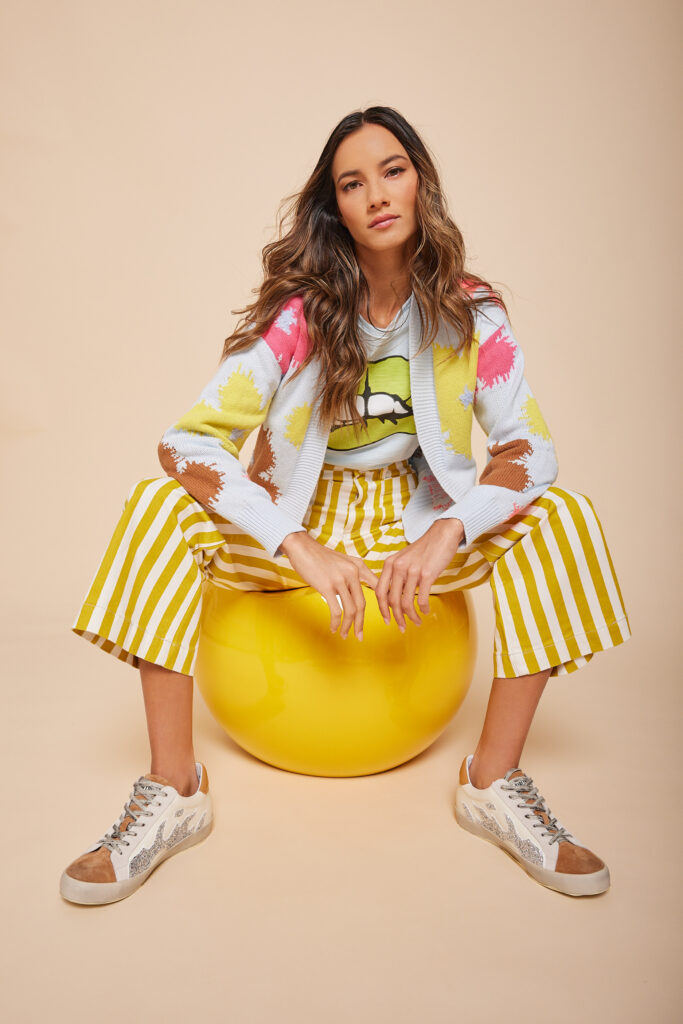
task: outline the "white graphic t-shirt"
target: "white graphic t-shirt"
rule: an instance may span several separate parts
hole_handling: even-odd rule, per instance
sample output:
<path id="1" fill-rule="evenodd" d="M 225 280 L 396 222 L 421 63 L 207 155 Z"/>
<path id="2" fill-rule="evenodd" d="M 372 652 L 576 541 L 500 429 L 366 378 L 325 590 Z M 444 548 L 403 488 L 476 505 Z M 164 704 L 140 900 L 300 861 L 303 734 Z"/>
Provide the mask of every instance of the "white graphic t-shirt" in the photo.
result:
<path id="1" fill-rule="evenodd" d="M 372 326 L 359 315 L 359 329 L 368 357 L 367 369 L 360 383 L 356 400 L 358 411 L 366 417 L 367 427 L 362 428 L 357 439 L 353 427 L 346 421 L 333 425 L 329 436 L 325 461 L 349 468 L 375 469 L 395 461 L 409 458 L 417 448 L 417 437 L 411 403 L 409 370 L 408 319 L 413 296 L 412 292 L 388 327 L 383 329 Z"/>

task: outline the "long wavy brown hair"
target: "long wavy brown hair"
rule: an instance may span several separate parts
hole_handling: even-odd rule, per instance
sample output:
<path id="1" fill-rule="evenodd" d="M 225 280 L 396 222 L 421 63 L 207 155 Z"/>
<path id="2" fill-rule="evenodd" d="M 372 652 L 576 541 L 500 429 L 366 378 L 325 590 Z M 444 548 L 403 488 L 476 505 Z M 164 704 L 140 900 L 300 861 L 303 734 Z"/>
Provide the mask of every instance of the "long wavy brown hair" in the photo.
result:
<path id="1" fill-rule="evenodd" d="M 400 141 L 418 173 L 416 212 L 418 230 L 408 269 L 414 298 L 419 310 L 422 337 L 419 352 L 430 346 L 437 334 L 439 316 L 452 325 L 462 340 L 456 351 L 472 344 L 476 306 L 494 300 L 507 312 L 502 296 L 489 282 L 465 270 L 465 246 L 462 233 L 449 215 L 436 167 L 425 143 L 401 114 L 391 107 L 375 106 L 350 113 L 340 121 L 329 136 L 311 176 L 301 190 L 283 199 L 276 218 L 278 237 L 262 250 L 263 280 L 254 303 L 230 312 L 244 314 L 234 332 L 225 340 L 221 359 L 248 347 L 269 328 L 288 299 L 300 293 L 310 342 L 309 352 L 292 376 L 298 374 L 314 358 L 320 361 L 318 392 L 320 422 L 329 427 L 336 421 L 346 421 L 358 428 L 367 424 L 355 405 L 356 391 L 366 369 L 366 354 L 358 332 L 358 314 L 369 306 L 369 285 L 358 263 L 352 236 L 340 220 L 331 168 L 336 151 L 343 139 L 367 123 L 382 125 Z M 483 285 L 487 294 L 472 296 L 471 291 Z"/>

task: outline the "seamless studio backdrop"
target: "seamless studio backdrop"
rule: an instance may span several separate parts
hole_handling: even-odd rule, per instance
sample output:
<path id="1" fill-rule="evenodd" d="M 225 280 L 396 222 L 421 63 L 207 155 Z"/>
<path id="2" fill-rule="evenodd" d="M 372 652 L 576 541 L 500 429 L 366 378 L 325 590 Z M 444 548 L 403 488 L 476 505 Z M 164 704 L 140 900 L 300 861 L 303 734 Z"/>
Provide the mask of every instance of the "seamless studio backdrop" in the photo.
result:
<path id="1" fill-rule="evenodd" d="M 187 1019 L 262 1024 L 324 1020 L 330 1024 L 489 1021 L 523 998 L 530 1020 L 574 1021 L 579 990 L 584 1021 L 672 1022 L 680 995 L 674 969 L 680 917 L 679 731 L 680 489 L 675 440 L 680 334 L 680 5 L 667 2 L 394 3 L 232 5 L 211 0 L 104 4 L 9 0 L 0 14 L 2 58 L 3 558 L 4 876 L 3 1003 L 12 1022 L 116 1020 L 121 1000 L 170 1023 Z M 60 900 L 57 881 L 64 866 L 113 824 L 135 779 L 150 767 L 139 674 L 78 639 L 69 627 L 134 481 L 163 474 L 155 453 L 161 433 L 189 407 L 218 364 L 222 343 L 260 279 L 260 250 L 274 236 L 279 202 L 303 185 L 332 127 L 346 112 L 378 103 L 394 106 L 415 124 L 437 159 L 452 216 L 465 235 L 471 268 L 501 287 L 527 361 L 527 374 L 557 446 L 560 485 L 588 494 L 602 520 L 634 636 L 569 677 L 549 680 L 531 728 L 521 764 L 539 782 L 552 810 L 609 864 L 613 888 L 602 897 L 575 901 L 540 887 L 498 850 L 459 829 L 451 813 L 458 766 L 479 735 L 491 680 L 492 604 L 487 586 L 470 592 L 478 622 L 479 650 L 474 681 L 460 714 L 431 749 L 393 772 L 359 779 L 312 778 L 270 769 L 228 742 L 195 693 L 195 752 L 208 766 L 217 813 L 210 841 L 163 865 L 138 894 L 109 908 L 77 908 Z M 474 453 L 484 468 L 484 434 L 474 424 Z"/>

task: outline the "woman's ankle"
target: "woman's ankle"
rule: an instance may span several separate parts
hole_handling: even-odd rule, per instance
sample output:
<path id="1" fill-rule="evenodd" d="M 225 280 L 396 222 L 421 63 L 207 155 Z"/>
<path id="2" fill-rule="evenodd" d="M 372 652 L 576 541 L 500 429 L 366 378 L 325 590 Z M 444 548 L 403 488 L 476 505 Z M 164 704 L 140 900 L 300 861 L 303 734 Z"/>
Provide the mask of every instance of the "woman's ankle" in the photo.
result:
<path id="1" fill-rule="evenodd" d="M 503 767 L 503 762 L 499 761 L 490 761 L 484 758 L 477 758 L 476 753 L 469 767 L 469 775 L 473 786 L 478 789 L 484 789 L 489 787 L 494 780 L 504 777 L 510 766 Z"/>
<path id="2" fill-rule="evenodd" d="M 165 764 L 161 762 L 152 762 L 150 773 L 166 779 L 170 784 L 182 796 L 189 796 L 195 794 L 199 785 L 194 760 L 189 765 L 185 763 L 181 765 L 173 764 Z"/>

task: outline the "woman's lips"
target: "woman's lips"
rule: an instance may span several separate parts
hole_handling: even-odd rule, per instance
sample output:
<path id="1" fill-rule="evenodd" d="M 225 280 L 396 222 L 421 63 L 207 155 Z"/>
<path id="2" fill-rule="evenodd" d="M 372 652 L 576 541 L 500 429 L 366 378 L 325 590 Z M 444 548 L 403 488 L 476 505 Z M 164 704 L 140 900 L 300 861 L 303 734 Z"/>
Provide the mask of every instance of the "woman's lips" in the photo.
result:
<path id="1" fill-rule="evenodd" d="M 393 216 L 383 220 L 370 226 L 374 229 L 382 229 L 387 228 L 397 220 L 399 216 Z"/>

